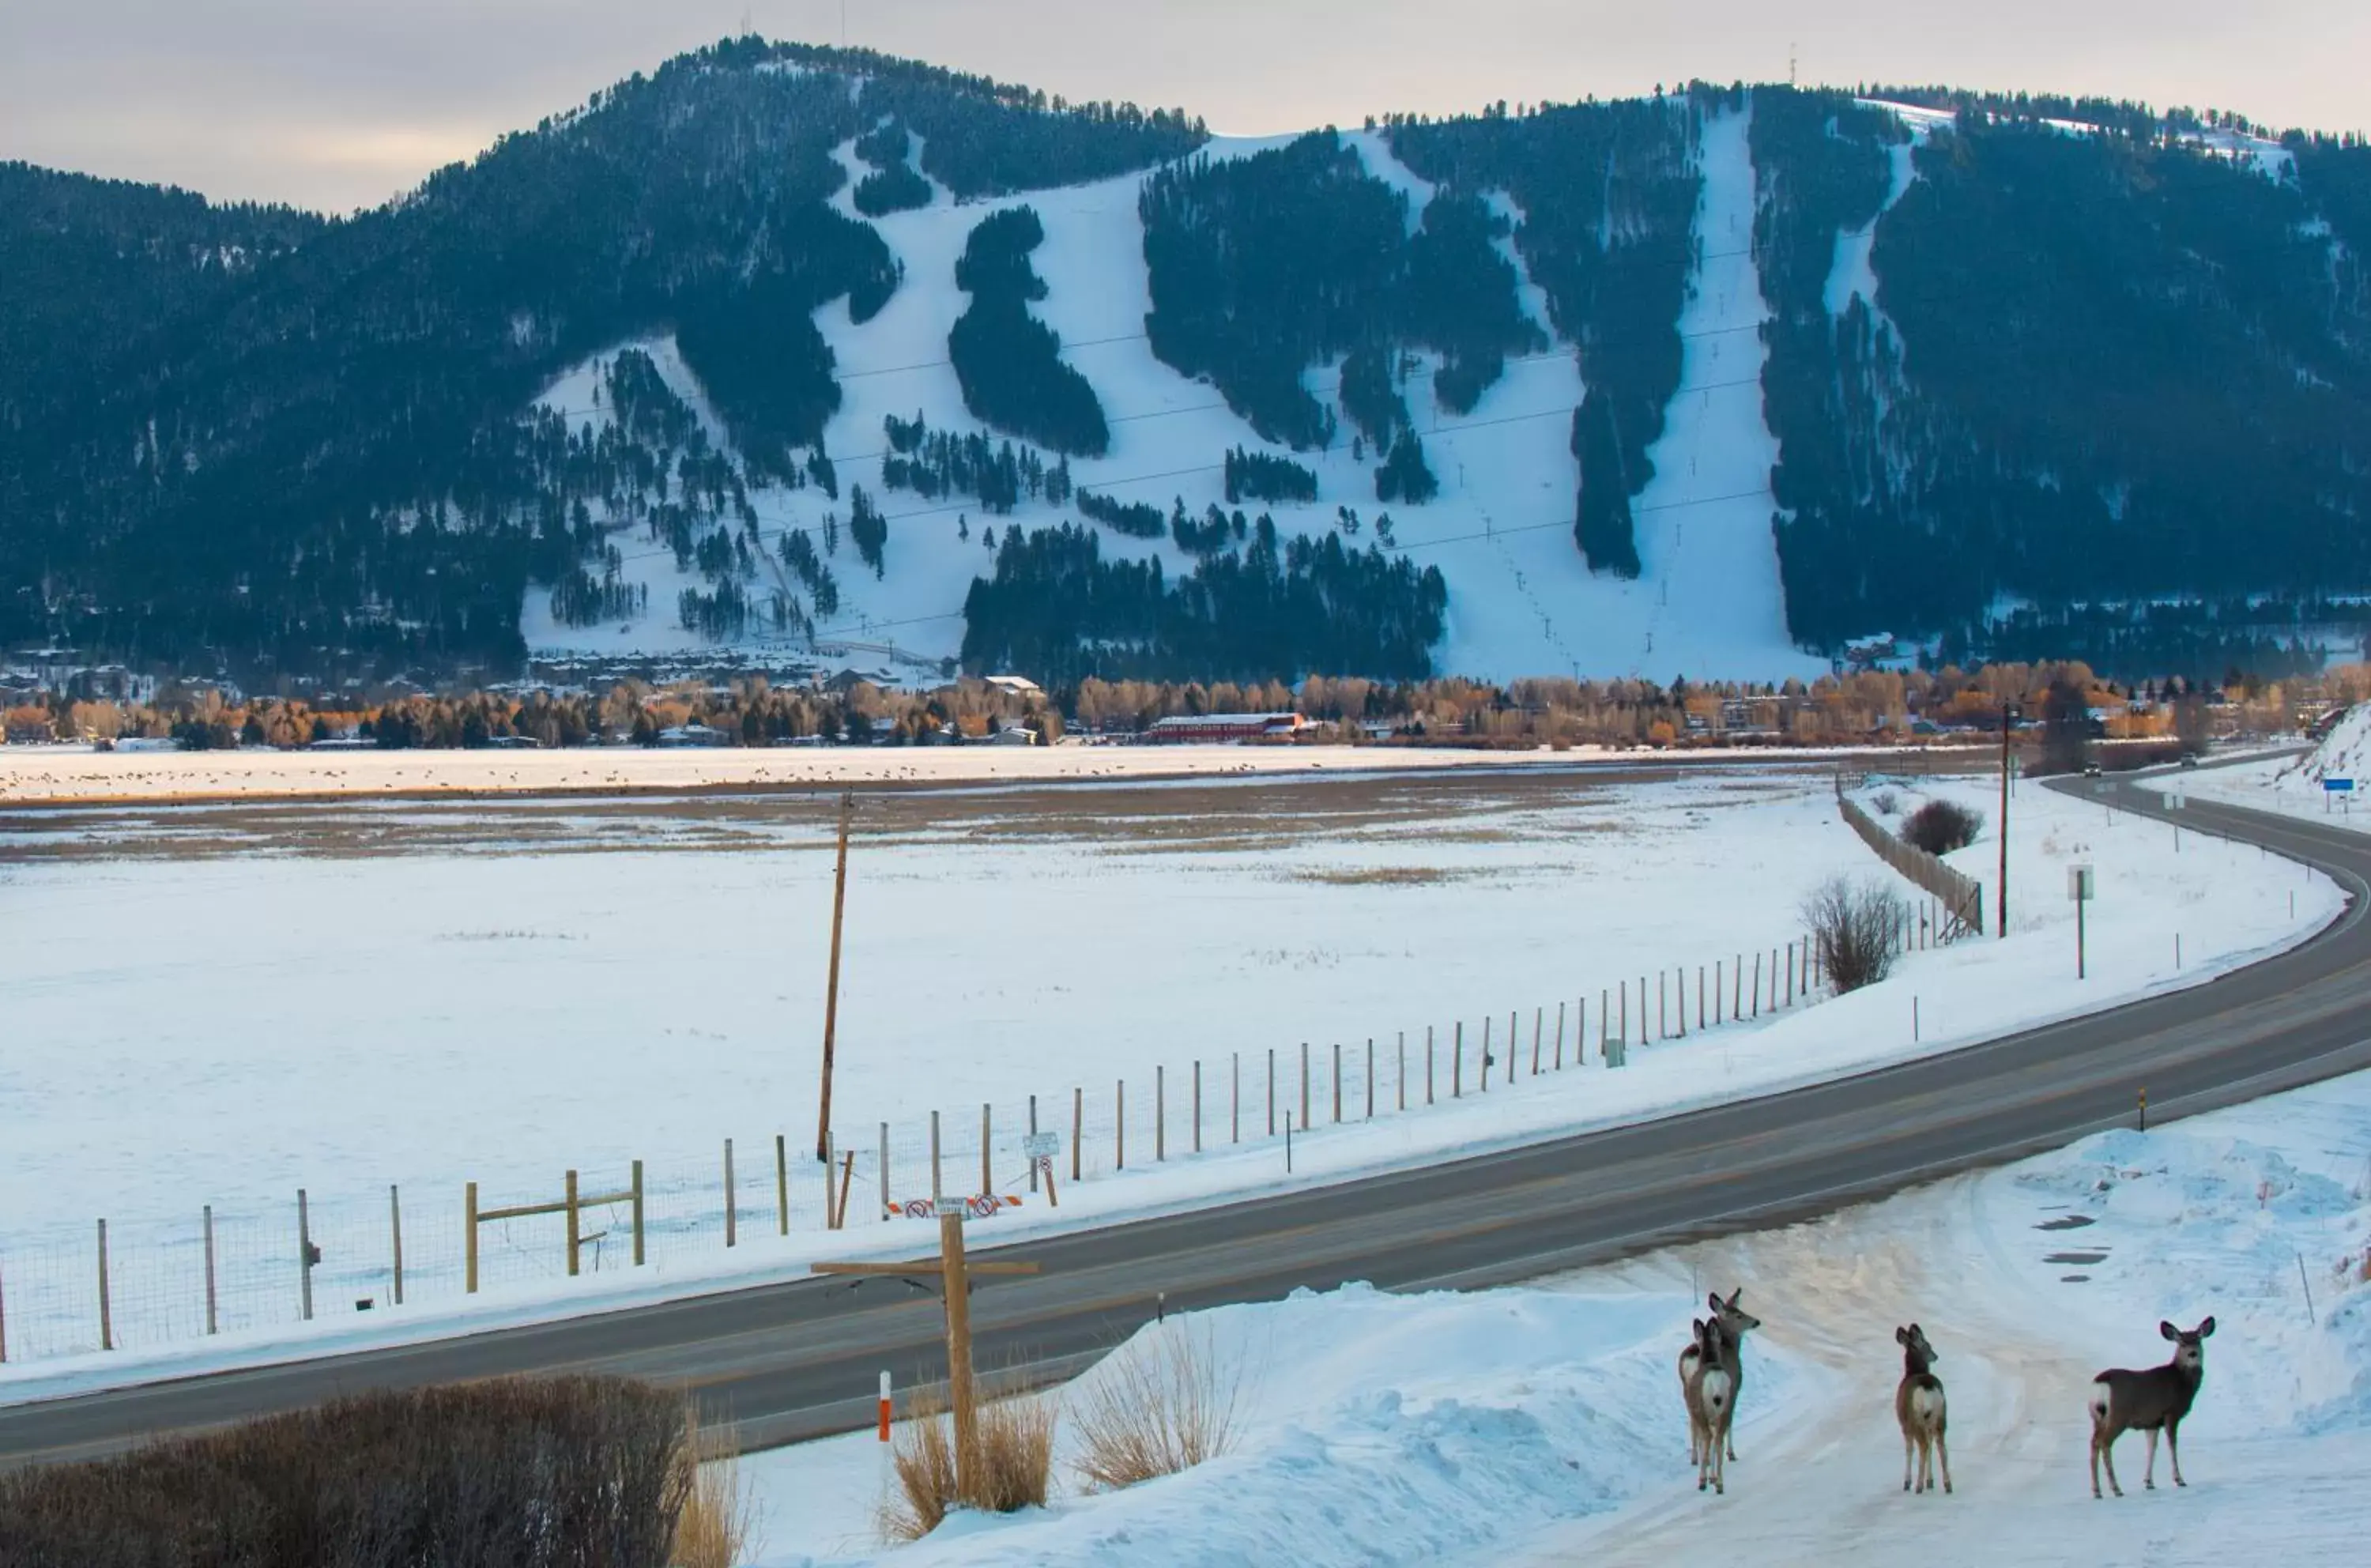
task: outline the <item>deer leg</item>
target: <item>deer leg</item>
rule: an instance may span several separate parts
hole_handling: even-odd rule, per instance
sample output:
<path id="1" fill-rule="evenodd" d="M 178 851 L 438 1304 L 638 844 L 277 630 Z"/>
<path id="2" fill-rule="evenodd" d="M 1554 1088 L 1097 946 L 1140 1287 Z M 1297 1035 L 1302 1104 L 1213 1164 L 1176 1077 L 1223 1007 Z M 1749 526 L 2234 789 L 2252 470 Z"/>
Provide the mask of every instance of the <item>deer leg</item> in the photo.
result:
<path id="1" fill-rule="evenodd" d="M 2112 1456 L 2113 1436 L 2099 1439 L 2095 1446 L 2098 1458 L 2104 1466 L 2112 1495 L 2120 1498 L 2123 1496 L 2113 1468 Z"/>
<path id="2" fill-rule="evenodd" d="M 2181 1475 L 2179 1463 L 2178 1440 L 2178 1423 L 2169 1419 L 2166 1427 L 2166 1439 L 2171 1462 L 2174 1482 L 2177 1486 L 2186 1488 L 2186 1483 Z"/>
<path id="3" fill-rule="evenodd" d="M 1903 1489 L 1905 1493 L 1913 1492 L 1913 1470 L 1914 1442 L 1912 1433 L 1905 1427 L 1903 1435 L 1904 1449 L 1904 1475 Z"/>
<path id="4" fill-rule="evenodd" d="M 1943 1489 L 1948 1496 L 1953 1490 L 1949 1465 L 1947 1435 L 1938 1428 L 1935 1437 L 1937 1450 L 1940 1459 Z"/>
<path id="5" fill-rule="evenodd" d="M 2148 1428 L 2145 1433 L 2147 1455 L 2144 1480 L 2145 1489 L 2154 1490 L 2153 1471 L 2155 1456 L 2157 1448 L 2158 1434 L 2157 1428 Z"/>

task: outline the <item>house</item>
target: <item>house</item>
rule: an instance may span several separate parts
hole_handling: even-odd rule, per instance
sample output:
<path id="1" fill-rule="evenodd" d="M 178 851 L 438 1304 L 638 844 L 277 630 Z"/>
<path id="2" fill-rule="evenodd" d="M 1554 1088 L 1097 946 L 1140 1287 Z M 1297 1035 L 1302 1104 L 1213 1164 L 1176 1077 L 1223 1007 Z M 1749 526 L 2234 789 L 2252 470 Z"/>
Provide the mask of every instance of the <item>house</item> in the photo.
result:
<path id="1" fill-rule="evenodd" d="M 984 677 L 986 685 L 1012 696 L 1023 698 L 1043 698 L 1043 689 L 1035 682 L 1025 677 L 1011 674 L 996 674 Z"/>
<path id="2" fill-rule="evenodd" d="M 1271 712 L 1264 713 L 1226 713 L 1173 717 L 1157 720 L 1142 737 L 1147 744 L 1223 744 L 1271 741 L 1288 741 L 1311 725 L 1309 720 L 1297 712 Z"/>
<path id="3" fill-rule="evenodd" d="M 728 732 L 694 721 L 685 724 L 659 730 L 655 738 L 655 744 L 663 748 L 714 747 L 732 744 L 734 738 Z"/>
<path id="4" fill-rule="evenodd" d="M 1024 727 L 1013 726 L 996 731 L 988 737 L 986 744 L 993 745 L 1035 745 L 1039 741 L 1035 732 Z"/>

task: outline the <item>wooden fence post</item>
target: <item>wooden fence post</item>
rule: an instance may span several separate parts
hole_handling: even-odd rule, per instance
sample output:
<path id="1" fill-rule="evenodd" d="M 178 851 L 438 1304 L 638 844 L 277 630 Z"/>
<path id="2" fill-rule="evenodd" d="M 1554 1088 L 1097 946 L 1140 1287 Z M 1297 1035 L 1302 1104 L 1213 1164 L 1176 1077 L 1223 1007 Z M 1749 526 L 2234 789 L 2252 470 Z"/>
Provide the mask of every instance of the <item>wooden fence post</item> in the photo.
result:
<path id="1" fill-rule="evenodd" d="M 784 1237 L 788 1235 L 790 1212 L 787 1174 L 787 1142 L 785 1135 L 778 1134 L 775 1139 L 778 1218 L 778 1235 Z"/>
<path id="2" fill-rule="evenodd" d="M 1037 1096 L 1033 1092 L 1028 1098 L 1028 1135 L 1033 1139 L 1038 1135 Z M 1030 1191 L 1034 1193 L 1039 1190 L 1039 1167 L 1037 1159 L 1033 1155 L 1029 1159 L 1029 1176 Z"/>
<path id="3" fill-rule="evenodd" d="M 110 1294 L 107 1222 L 103 1217 L 98 1220 L 98 1301 L 103 1351 L 112 1351 L 111 1306 Z"/>
<path id="4" fill-rule="evenodd" d="M 631 1162 L 630 1209 L 632 1234 L 633 1263 L 638 1268 L 645 1263 L 645 1189 L 642 1159 L 637 1159 Z M 472 1188 L 472 1203 L 474 1207 L 474 1187 Z"/>
<path id="5" fill-rule="evenodd" d="M 1733 1023 L 1743 1016 L 1742 1005 L 1744 967 L 1741 954 L 1736 956 L 1734 967 L 1730 1009 L 1730 1019 Z"/>
<path id="6" fill-rule="evenodd" d="M 1074 1087 L 1072 1138 L 1071 1143 L 1071 1178 L 1074 1183 L 1081 1181 L 1083 1103 L 1083 1086 Z"/>
<path id="7" fill-rule="evenodd" d="M 565 1229 L 567 1252 L 566 1272 L 571 1278 L 578 1275 L 581 1247 L 581 1216 L 578 1172 L 572 1168 L 564 1173 Z M 728 1196 L 727 1245 L 732 1245 L 732 1227 Z M 731 1166 L 728 1141 L 727 1166 Z M 728 1176 L 727 1187 L 729 1194 L 730 1181 Z"/>
<path id="8" fill-rule="evenodd" d="M 1305 1040 L 1301 1046 L 1301 1132 L 1306 1135 L 1311 1129 L 1311 1084 L 1309 1045 Z"/>
<path id="9" fill-rule="evenodd" d="M 729 1250 L 737 1244 L 737 1206 L 735 1199 L 733 1138 L 726 1137 L 723 1147 L 723 1179 L 725 1245 Z M 826 1150 L 827 1181 L 828 1146 L 827 1141 Z"/>
<path id="10" fill-rule="evenodd" d="M 1512 1086 L 1515 1081 L 1519 1056 L 1519 1009 L 1510 1010 L 1509 1033 L 1507 1038 L 1508 1062 L 1508 1085 Z"/>
<path id="11" fill-rule="evenodd" d="M 399 1188 L 394 1184 L 390 1184 L 390 1211 L 392 1254 L 392 1305 L 399 1306 L 403 1305 L 403 1264 Z"/>
<path id="12" fill-rule="evenodd" d="M 1714 968 L 1713 986 L 1712 989 L 1714 1011 L 1713 1022 L 1717 1028 L 1722 1020 L 1721 1010 L 1726 989 L 1724 962 L 1717 960 Z"/>
<path id="13" fill-rule="evenodd" d="M 297 1192 L 300 1248 L 300 1299 L 303 1320 L 309 1321 L 313 1320 L 312 1273 L 315 1251 L 309 1239 L 309 1220 L 306 1191 L 301 1187 Z"/>
<path id="14" fill-rule="evenodd" d="M 889 1123 L 885 1120 L 878 1124 L 878 1167 L 876 1177 L 879 1196 L 880 1218 L 888 1223 L 893 1217 L 894 1200 L 891 1182 Z"/>
<path id="15" fill-rule="evenodd" d="M 465 1276 L 466 1293 L 475 1294 L 479 1287 L 479 1248 L 478 1185 L 473 1180 L 466 1184 L 465 1209 L 465 1253 L 466 1257 Z"/>
<path id="16" fill-rule="evenodd" d="M 1796 986 L 1796 943 L 1790 940 L 1786 948 L 1787 963 L 1786 993 L 1785 1006 L 1790 1009 L 1794 1005 Z"/>
<path id="17" fill-rule="evenodd" d="M 1535 1009 L 1535 1020 L 1533 1047 L 1532 1055 L 1532 1076 L 1535 1078 L 1540 1075 L 1544 1038 L 1544 1008 Z"/>
<path id="18" fill-rule="evenodd" d="M 993 1193 L 995 1190 L 991 1158 L 992 1137 L 992 1118 L 991 1104 L 983 1101 L 981 1120 L 981 1141 L 980 1155 L 981 1184 L 978 1190 L 984 1195 Z"/>
<path id="19" fill-rule="evenodd" d="M 1491 1048 L 1492 1033 L 1494 1020 L 1491 1015 L 1485 1014 L 1485 1030 L 1481 1043 L 1481 1056 L 1478 1077 L 1480 1092 L 1486 1093 L 1489 1087 L 1493 1059 Z"/>
<path id="20" fill-rule="evenodd" d="M 1462 1020 L 1453 1026 L 1452 1065 L 1452 1100 L 1462 1098 Z"/>
<path id="21" fill-rule="evenodd" d="M 941 1124 L 940 1113 L 934 1109 L 931 1113 L 930 1147 L 931 1170 L 931 1195 L 934 1206 L 943 1198 Z"/>
<path id="22" fill-rule="evenodd" d="M 1426 1104 L 1430 1107 L 1436 1102 L 1435 1087 L 1435 1027 L 1428 1024 L 1426 1033 L 1426 1066 L 1427 1070 Z"/>
<path id="23" fill-rule="evenodd" d="M 1366 1120 L 1372 1121 L 1374 1114 L 1374 1044 L 1372 1037 L 1368 1037 L 1366 1052 Z"/>
<path id="24" fill-rule="evenodd" d="M 1555 1039 L 1554 1056 L 1555 1070 L 1560 1072 L 1564 1066 L 1565 1039 L 1567 1005 L 1564 1001 L 1559 1000 L 1558 1029 Z"/>
<path id="25" fill-rule="evenodd" d="M 1757 951 L 1754 962 L 1752 991 L 1752 1016 L 1757 1020 L 1761 1011 L 1762 993 L 1762 954 Z"/>
<path id="26" fill-rule="evenodd" d="M 218 1332 L 216 1265 L 212 1209 L 210 1204 L 203 1206 L 202 1215 L 206 1316 L 206 1333 L 211 1336 Z"/>

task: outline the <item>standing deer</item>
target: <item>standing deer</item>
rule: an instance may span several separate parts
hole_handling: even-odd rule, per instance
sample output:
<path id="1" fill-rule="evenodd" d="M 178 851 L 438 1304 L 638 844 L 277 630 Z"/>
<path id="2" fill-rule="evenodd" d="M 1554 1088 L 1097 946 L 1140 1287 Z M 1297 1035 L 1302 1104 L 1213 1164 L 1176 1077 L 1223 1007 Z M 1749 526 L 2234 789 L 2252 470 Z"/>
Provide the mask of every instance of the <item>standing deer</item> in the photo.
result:
<path id="1" fill-rule="evenodd" d="M 1762 1325 L 1760 1320 L 1741 1310 L 1738 1305 L 1741 1286 L 1724 1299 L 1716 1292 L 1706 1297 L 1712 1315 L 1679 1357 L 1678 1372 L 1691 1432 L 1690 1463 L 1701 1463 L 1700 1443 L 1706 1424 L 1694 1390 L 1697 1369 L 1704 1355 L 1705 1330 L 1716 1331 L 1727 1346 L 1722 1357 L 1729 1376 L 1728 1391 L 1733 1415 L 1734 1401 L 1741 1386 L 1741 1341 L 1746 1332 Z M 1724 1439 L 1728 1459 L 1736 1459 L 1732 1444 Z"/>
<path id="2" fill-rule="evenodd" d="M 1692 1447 L 1696 1456 L 1699 1493 L 1709 1483 L 1718 1494 L 1725 1495 L 1725 1462 L 1722 1457 L 1730 1434 L 1737 1381 L 1733 1366 L 1737 1345 L 1717 1319 L 1694 1320 L 1695 1357 L 1685 1390 L 1691 1413 Z"/>
<path id="3" fill-rule="evenodd" d="M 1917 1493 L 1933 1490 L 1936 1458 L 1940 1458 L 1943 1491 L 1952 1493 L 1946 1436 L 1946 1399 L 1943 1386 L 1929 1369 L 1938 1357 L 1917 1323 L 1904 1328 L 1897 1327 L 1895 1338 L 1904 1350 L 1904 1371 L 1896 1391 L 1895 1411 L 1904 1444 L 1904 1492 L 1913 1492 L 1913 1454 L 1917 1455 Z"/>
<path id="4" fill-rule="evenodd" d="M 2111 1369 L 2097 1375 L 2088 1401 L 2093 1431 L 2089 1447 L 2091 1484 L 2095 1499 L 2099 1497 L 2099 1470 L 2105 1461 L 2109 1484 L 2116 1496 L 2123 1496 L 2112 1466 L 2112 1444 L 2126 1430 L 2139 1429 L 2148 1434 L 2145 1487 L 2154 1490 L 2153 1470 L 2158 1431 L 2163 1430 L 2171 1456 L 2175 1485 L 2186 1486 L 2179 1464 L 2178 1428 L 2194 1403 L 2203 1379 L 2203 1340 L 2214 1333 L 2216 1320 L 2210 1314 L 2193 1331 L 2180 1331 L 2171 1321 L 2160 1321 L 2160 1335 L 2177 1347 L 2169 1363 L 2145 1370 Z"/>

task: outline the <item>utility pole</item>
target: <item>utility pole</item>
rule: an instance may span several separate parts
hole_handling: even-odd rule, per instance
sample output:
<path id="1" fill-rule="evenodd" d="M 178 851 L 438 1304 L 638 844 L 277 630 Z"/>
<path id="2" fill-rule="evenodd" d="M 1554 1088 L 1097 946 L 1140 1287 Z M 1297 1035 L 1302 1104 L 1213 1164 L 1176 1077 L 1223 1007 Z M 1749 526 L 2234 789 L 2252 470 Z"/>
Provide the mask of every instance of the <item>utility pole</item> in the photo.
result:
<path id="1" fill-rule="evenodd" d="M 1998 865 L 1998 893 L 1996 905 L 1997 936 L 2005 940 L 2008 930 L 2008 841 L 2010 787 L 2012 761 L 2010 744 L 2012 722 L 2020 714 L 2018 705 L 2004 700 L 2001 721 L 2001 790 Z"/>
<path id="2" fill-rule="evenodd" d="M 1034 1262 L 968 1262 L 965 1248 L 963 1199 L 934 1205 L 940 1228 L 941 1253 L 939 1259 L 882 1263 L 817 1262 L 811 1266 L 816 1274 L 913 1278 L 936 1274 L 942 1279 L 945 1311 L 950 1405 L 954 1425 L 955 1501 L 974 1500 L 977 1438 L 977 1408 L 968 1298 L 972 1275 L 1035 1275 L 1041 1267 Z"/>
<path id="3" fill-rule="evenodd" d="M 840 799 L 836 873 L 828 966 L 826 1015 L 822 1050 L 818 1131 L 815 1148 L 817 1159 L 827 1164 L 830 1157 L 829 1138 L 836 1027 L 837 997 L 839 975 L 850 826 L 853 800 L 852 792 L 844 791 Z"/>

